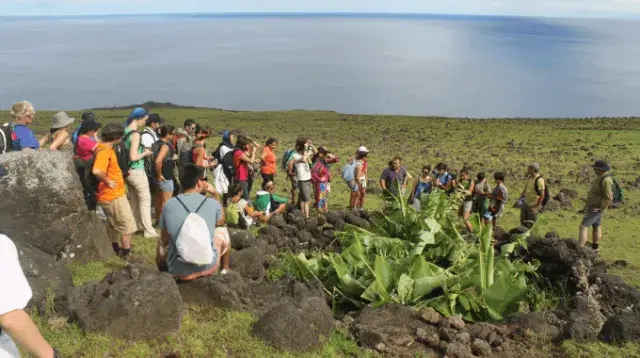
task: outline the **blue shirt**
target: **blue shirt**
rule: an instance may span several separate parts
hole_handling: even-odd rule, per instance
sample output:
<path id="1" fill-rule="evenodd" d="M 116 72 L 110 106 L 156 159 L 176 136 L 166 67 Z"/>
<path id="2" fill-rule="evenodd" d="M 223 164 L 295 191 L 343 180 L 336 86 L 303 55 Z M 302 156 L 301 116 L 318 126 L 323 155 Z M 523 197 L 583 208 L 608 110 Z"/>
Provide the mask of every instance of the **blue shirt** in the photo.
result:
<path id="1" fill-rule="evenodd" d="M 14 151 L 18 151 L 26 148 L 39 149 L 40 145 L 33 132 L 27 126 L 20 124 L 14 124 L 14 132 L 17 140 L 13 141 Z"/>
<path id="2" fill-rule="evenodd" d="M 176 198 L 172 198 L 165 204 L 160 221 L 160 227 L 167 230 L 170 237 L 167 255 L 167 262 L 168 272 L 173 275 L 182 276 L 186 276 L 195 273 L 205 271 L 213 267 L 217 262 L 219 257 L 214 244 L 213 251 L 213 260 L 211 264 L 199 266 L 183 262 L 179 259 L 175 243 L 183 223 L 189 214 L 182 205 Z M 210 235 L 213 240 L 216 224 L 222 215 L 222 209 L 219 203 L 213 199 L 206 199 L 206 201 L 200 209 L 197 214 L 204 218 L 210 231 Z M 205 196 L 198 194 L 180 194 L 178 197 L 191 212 L 195 212 L 205 199 Z"/>
<path id="3" fill-rule="evenodd" d="M 451 175 L 447 172 L 445 172 L 445 173 L 441 175 L 437 175 L 436 179 L 439 180 L 440 180 L 440 184 L 444 186 L 451 180 Z"/>

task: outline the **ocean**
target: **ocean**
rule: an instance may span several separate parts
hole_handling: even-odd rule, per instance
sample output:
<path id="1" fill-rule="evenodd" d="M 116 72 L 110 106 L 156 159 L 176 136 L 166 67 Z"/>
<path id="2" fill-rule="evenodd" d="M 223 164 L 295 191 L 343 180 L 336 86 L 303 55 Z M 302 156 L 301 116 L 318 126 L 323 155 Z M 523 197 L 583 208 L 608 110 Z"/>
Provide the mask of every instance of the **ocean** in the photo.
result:
<path id="1" fill-rule="evenodd" d="M 640 112 L 640 41 L 640 21 L 604 19 L 573 19 L 437 15 L 273 14 L 269 15 L 170 15 L 46 18 L 0 18 L 0 108 L 7 109 L 16 101 L 27 99 L 39 109 L 78 109 L 125 105 L 150 101 L 165 101 L 177 104 L 237 110 L 281 110 L 296 109 L 325 110 L 363 114 L 394 114 L 463 117 L 566 117 L 633 116 Z"/>

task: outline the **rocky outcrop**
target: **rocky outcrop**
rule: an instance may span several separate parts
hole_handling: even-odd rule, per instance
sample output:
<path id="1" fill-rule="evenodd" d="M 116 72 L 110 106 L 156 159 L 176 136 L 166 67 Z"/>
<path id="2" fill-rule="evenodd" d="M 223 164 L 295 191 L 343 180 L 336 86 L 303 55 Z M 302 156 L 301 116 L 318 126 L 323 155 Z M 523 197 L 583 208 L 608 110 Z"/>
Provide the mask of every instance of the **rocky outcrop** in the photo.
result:
<path id="1" fill-rule="evenodd" d="M 165 336 L 178 330 L 181 323 L 183 305 L 179 290 L 172 276 L 166 273 L 159 273 L 155 270 L 140 265 L 133 266 L 129 265 L 122 270 L 107 275 L 102 281 L 73 289 L 69 295 L 69 305 L 72 319 L 77 322 L 80 328 L 87 331 L 105 333 L 115 337 L 133 340 L 144 340 Z"/>
<path id="2" fill-rule="evenodd" d="M 22 151 L 9 153 L 0 156 L 0 162 L 6 166 L 9 174 L 3 179 L 3 183 L 0 187 L 0 221 L 2 225 L 2 231 L 16 242 L 26 243 L 60 259 L 101 259 L 109 257 L 113 254 L 104 224 L 95 214 L 88 212 L 83 197 L 83 191 L 75 170 L 70 153 L 51 151 Z"/>
<path id="3" fill-rule="evenodd" d="M 56 313 L 60 315 L 66 315 L 68 311 L 67 291 L 73 286 L 73 284 L 70 272 L 62 262 L 57 261 L 51 256 L 36 248 L 21 242 L 15 242 L 19 258 L 20 264 L 30 286 L 32 291 L 32 298 L 29 302 L 30 306 L 35 307 L 41 312 L 46 312 L 47 309 L 54 308 Z M 48 298 L 53 298 L 53 302 L 47 302 Z M 49 303 L 53 303 L 53 307 L 47 307 Z"/>
<path id="4" fill-rule="evenodd" d="M 319 347 L 321 343 L 331 335 L 334 325 L 334 320 L 330 309 L 323 298 L 311 297 L 296 303 L 286 302 L 273 307 L 259 318 L 253 329 L 254 334 L 276 348 L 297 351 L 308 351 Z"/>

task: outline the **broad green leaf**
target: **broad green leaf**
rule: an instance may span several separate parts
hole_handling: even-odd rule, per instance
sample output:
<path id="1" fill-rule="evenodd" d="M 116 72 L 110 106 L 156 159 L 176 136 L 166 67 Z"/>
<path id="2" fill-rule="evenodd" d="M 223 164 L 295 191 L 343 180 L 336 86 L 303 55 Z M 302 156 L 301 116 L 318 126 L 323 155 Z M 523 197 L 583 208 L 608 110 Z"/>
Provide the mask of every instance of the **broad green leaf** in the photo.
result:
<path id="1" fill-rule="evenodd" d="M 441 287 L 446 277 L 446 272 L 441 268 L 428 262 L 421 256 L 417 256 L 412 267 L 410 275 L 414 282 L 412 298 L 415 301 Z"/>
<path id="2" fill-rule="evenodd" d="M 404 304 L 410 300 L 413 289 L 414 282 L 407 274 L 402 274 L 398 280 L 397 288 L 398 296 L 402 304 Z"/>
<path id="3" fill-rule="evenodd" d="M 524 299 L 528 289 L 526 285 L 521 284 L 519 280 L 510 275 L 500 275 L 494 284 L 486 290 L 483 296 L 487 307 L 491 309 L 491 315 L 495 315 L 494 313 L 504 316 L 512 313 L 510 309 L 515 307 L 516 303 Z"/>
<path id="4" fill-rule="evenodd" d="M 381 284 L 385 291 L 389 291 L 393 283 L 393 274 L 390 263 L 383 257 L 378 255 L 375 258 L 375 272 L 376 278 Z"/>

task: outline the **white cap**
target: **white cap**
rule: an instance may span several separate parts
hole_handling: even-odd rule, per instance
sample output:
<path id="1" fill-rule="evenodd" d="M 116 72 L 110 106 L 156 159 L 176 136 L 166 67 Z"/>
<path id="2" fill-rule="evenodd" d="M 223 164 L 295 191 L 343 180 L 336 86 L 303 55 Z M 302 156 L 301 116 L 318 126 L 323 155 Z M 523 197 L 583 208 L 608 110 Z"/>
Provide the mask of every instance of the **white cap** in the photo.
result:
<path id="1" fill-rule="evenodd" d="M 369 152 L 367 148 L 364 146 L 362 146 L 358 148 L 357 153 L 367 153 Z"/>

